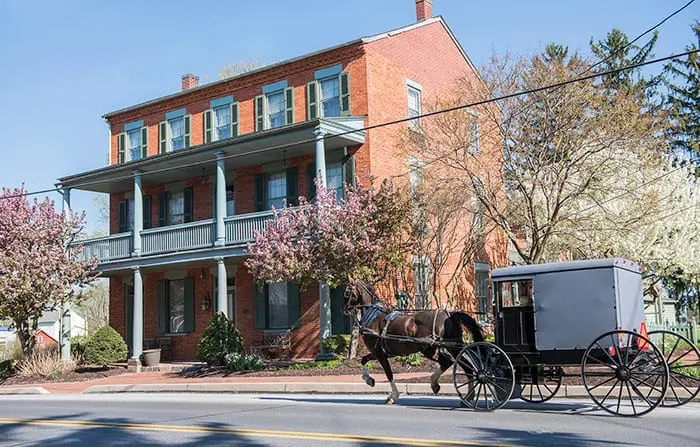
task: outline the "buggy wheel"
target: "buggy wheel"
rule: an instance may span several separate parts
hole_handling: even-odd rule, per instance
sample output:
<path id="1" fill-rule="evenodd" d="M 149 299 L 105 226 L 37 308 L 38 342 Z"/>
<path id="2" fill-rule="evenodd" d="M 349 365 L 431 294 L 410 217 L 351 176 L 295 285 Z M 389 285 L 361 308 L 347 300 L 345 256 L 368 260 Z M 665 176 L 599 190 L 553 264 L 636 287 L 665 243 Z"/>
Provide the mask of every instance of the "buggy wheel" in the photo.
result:
<path id="1" fill-rule="evenodd" d="M 680 406 L 693 400 L 700 391 L 700 352 L 695 344 L 685 337 L 676 333 L 664 330 L 650 331 L 648 336 L 662 353 L 669 368 L 669 382 L 665 400 L 660 405 L 670 407 Z"/>
<path id="2" fill-rule="evenodd" d="M 453 381 L 457 392 L 463 404 L 472 409 L 483 411 L 492 411 L 502 407 L 510 398 L 513 392 L 515 384 L 515 378 L 513 366 L 507 354 L 500 347 L 488 342 L 476 342 L 465 347 L 456 358 L 453 367 Z"/>
<path id="3" fill-rule="evenodd" d="M 607 412 L 622 416 L 639 416 L 648 413 L 661 404 L 666 393 L 669 379 L 668 367 L 660 350 L 647 338 L 635 332 L 620 330 L 608 332 L 598 337 L 587 349 L 582 359 L 582 381 L 591 399 Z"/>
<path id="4" fill-rule="evenodd" d="M 520 399 L 526 402 L 533 403 L 542 403 L 546 402 L 555 396 L 562 384 L 563 370 L 560 366 L 547 366 L 535 365 L 531 367 L 530 382 L 526 383 L 521 382 Z"/>

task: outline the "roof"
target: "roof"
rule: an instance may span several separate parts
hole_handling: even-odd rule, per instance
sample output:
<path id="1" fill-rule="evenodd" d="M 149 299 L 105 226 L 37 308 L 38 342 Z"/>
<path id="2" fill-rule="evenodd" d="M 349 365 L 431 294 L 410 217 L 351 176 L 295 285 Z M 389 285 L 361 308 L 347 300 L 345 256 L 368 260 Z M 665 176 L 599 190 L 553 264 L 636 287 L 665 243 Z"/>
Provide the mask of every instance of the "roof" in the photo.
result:
<path id="1" fill-rule="evenodd" d="M 220 80 L 201 85 L 195 88 L 170 94 L 107 113 L 102 116 L 104 119 L 108 119 L 116 115 L 134 110 L 150 105 L 196 92 L 237 79 L 241 79 L 259 73 L 281 66 L 311 57 L 336 50 L 353 45 L 364 44 L 370 43 L 382 39 L 392 37 L 405 32 L 435 23 L 441 23 L 450 36 L 469 65 L 476 71 L 475 67 L 454 35 L 441 16 L 436 16 L 426 20 L 374 35 L 361 38 L 285 60 L 271 64 L 237 75 Z"/>
<path id="2" fill-rule="evenodd" d="M 492 279 L 522 276 L 529 276 L 539 274 L 565 271 L 582 270 L 613 267 L 619 268 L 636 273 L 641 273 L 642 269 L 639 265 L 623 258 L 611 258 L 607 259 L 584 260 L 556 263 L 538 264 L 526 265 L 494 269 L 492 272 Z"/>
<path id="3" fill-rule="evenodd" d="M 50 311 L 44 312 L 40 318 L 39 317 L 38 323 L 51 323 L 55 322 L 59 320 L 60 314 L 58 310 L 53 310 L 55 311 Z M 82 316 L 81 314 L 74 309 L 71 309 L 71 316 L 75 315 Z"/>

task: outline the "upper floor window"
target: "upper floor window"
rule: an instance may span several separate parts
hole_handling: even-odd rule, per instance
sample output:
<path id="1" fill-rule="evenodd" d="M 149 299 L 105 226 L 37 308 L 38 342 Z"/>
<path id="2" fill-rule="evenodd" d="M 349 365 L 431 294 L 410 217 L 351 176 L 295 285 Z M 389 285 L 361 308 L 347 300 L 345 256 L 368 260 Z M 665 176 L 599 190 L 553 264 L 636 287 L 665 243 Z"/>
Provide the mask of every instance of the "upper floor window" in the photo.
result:
<path id="1" fill-rule="evenodd" d="M 267 189 L 268 193 L 267 204 L 268 209 L 273 208 L 280 209 L 284 207 L 287 196 L 286 174 L 283 172 L 269 175 L 267 181 Z"/>
<path id="2" fill-rule="evenodd" d="M 191 222 L 193 221 L 193 187 L 178 188 L 170 187 L 168 191 L 164 191 L 158 194 L 158 226 L 162 227 L 169 225 L 173 225 Z"/>
<path id="3" fill-rule="evenodd" d="M 142 158 L 141 129 L 135 129 L 127 132 L 128 160 L 137 160 Z"/>
<path id="4" fill-rule="evenodd" d="M 255 111 L 255 131 L 277 128 L 294 122 L 294 96 L 293 87 L 287 87 L 287 81 L 282 81 L 273 84 L 267 85 L 262 88 L 263 94 L 256 97 L 254 105 Z"/>
<path id="5" fill-rule="evenodd" d="M 233 101 L 232 95 L 225 97 L 210 101 L 211 109 L 205 111 L 203 120 L 204 128 L 204 142 L 209 143 L 214 141 L 218 141 L 238 136 L 238 123 L 239 119 L 238 112 L 238 103 Z"/>
<path id="6" fill-rule="evenodd" d="M 118 157 L 118 162 L 121 163 L 141 159 L 147 157 L 148 145 L 148 127 L 144 125 L 143 120 L 129 123 L 124 126 L 124 132 L 117 135 Z"/>
<path id="7" fill-rule="evenodd" d="M 342 65 L 336 65 L 315 72 L 315 80 L 307 84 L 307 89 L 306 93 L 307 101 L 307 119 L 312 120 L 321 117 L 333 117 L 350 115 L 349 72 L 342 72 Z"/>
<path id="8" fill-rule="evenodd" d="M 471 113 L 470 134 L 470 142 L 469 146 L 470 148 L 470 152 L 474 155 L 479 155 L 480 153 L 479 123 L 478 118 L 478 114 L 474 113 Z"/>
<path id="9" fill-rule="evenodd" d="M 166 121 L 161 122 L 159 126 L 159 131 L 160 153 L 168 152 L 183 149 L 189 147 L 191 143 L 191 116 L 186 114 L 186 109 L 180 109 L 166 114 Z"/>
<path id="10" fill-rule="evenodd" d="M 407 81 L 408 107 L 408 117 L 413 119 L 408 122 L 409 129 L 416 131 L 420 131 L 421 127 L 420 117 L 421 113 L 421 97 L 422 87 L 418 84 L 412 81 Z"/>
<path id="11" fill-rule="evenodd" d="M 180 224 L 185 222 L 184 191 L 177 192 L 168 194 L 168 225 Z"/>
<path id="12" fill-rule="evenodd" d="M 235 193 L 234 186 L 235 185 L 231 184 L 226 186 L 226 208 L 227 216 L 231 216 L 235 215 Z"/>

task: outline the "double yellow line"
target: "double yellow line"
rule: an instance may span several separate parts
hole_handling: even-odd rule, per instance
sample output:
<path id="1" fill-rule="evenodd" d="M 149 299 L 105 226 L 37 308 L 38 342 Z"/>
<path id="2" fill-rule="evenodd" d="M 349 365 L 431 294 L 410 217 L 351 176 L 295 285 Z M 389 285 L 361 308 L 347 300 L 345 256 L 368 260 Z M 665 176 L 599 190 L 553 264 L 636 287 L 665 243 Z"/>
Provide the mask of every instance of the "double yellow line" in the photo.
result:
<path id="1" fill-rule="evenodd" d="M 319 441 L 329 441 L 349 443 L 368 443 L 392 445 L 427 447 L 460 446 L 517 447 L 509 444 L 488 443 L 468 441 L 445 441 L 425 439 L 392 437 L 368 435 L 358 435 L 288 431 L 235 428 L 211 427 L 176 425 L 167 425 L 140 423 L 101 422 L 89 421 L 38 419 L 26 419 L 0 418 L 0 424 L 8 424 L 38 426 L 61 428 L 115 428 L 125 430 L 159 432 L 169 432 L 226 435 L 244 436 L 260 438 L 274 438 Z"/>

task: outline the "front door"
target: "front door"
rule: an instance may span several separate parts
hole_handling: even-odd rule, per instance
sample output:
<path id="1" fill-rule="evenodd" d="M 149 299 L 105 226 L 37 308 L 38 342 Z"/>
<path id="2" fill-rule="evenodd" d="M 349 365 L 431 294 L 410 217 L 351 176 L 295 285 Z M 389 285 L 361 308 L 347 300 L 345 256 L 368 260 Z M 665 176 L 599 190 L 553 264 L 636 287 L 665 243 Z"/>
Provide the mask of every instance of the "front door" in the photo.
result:
<path id="1" fill-rule="evenodd" d="M 508 352 L 533 352 L 535 348 L 535 335 L 532 279 L 527 279 L 522 280 L 504 281 L 495 282 L 494 287 L 496 292 L 498 327 L 496 334 L 498 345 Z"/>

